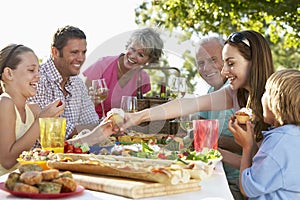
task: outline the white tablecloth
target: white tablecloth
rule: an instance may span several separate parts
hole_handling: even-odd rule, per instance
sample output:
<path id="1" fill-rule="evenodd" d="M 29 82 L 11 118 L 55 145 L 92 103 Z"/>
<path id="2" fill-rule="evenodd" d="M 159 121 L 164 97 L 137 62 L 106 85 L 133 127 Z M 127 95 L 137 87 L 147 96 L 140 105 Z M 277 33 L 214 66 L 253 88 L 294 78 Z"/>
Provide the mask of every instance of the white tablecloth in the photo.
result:
<path id="1" fill-rule="evenodd" d="M 200 200 L 198 199 L 207 200 L 234 200 L 229 188 L 223 168 L 221 161 L 217 166 L 212 176 L 207 179 L 200 182 L 201 190 L 197 191 L 171 195 L 156 197 L 147 198 L 143 198 L 143 200 Z M 63 199 L 90 200 L 94 199 L 109 200 L 125 200 L 129 198 L 119 196 L 106 193 L 88 190 L 86 189 L 83 193 L 75 196 L 66 197 Z M 4 191 L 0 190 L 0 199 L 20 199 Z M 7 178 L 7 174 L 0 177 L 0 182 L 4 182 Z M 25 197 L 21 199 L 26 199 Z"/>

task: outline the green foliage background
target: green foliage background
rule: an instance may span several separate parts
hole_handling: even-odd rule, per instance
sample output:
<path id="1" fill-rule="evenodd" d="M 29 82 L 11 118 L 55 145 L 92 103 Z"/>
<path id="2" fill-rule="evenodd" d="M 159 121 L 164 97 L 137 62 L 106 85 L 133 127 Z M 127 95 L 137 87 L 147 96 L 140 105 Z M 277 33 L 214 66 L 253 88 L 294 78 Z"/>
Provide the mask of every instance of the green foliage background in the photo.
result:
<path id="1" fill-rule="evenodd" d="M 201 37 L 213 33 L 217 33 L 225 38 L 233 32 L 250 29 L 257 31 L 263 34 L 270 43 L 273 55 L 274 64 L 277 69 L 282 68 L 295 68 L 300 69 L 300 0 L 294 0 L 226 0 L 228 1 L 220 0 L 144 0 L 136 9 L 136 23 L 142 26 L 147 26 L 154 27 L 159 26 L 169 30 L 171 32 L 178 31 L 183 33 L 181 41 L 189 40 L 193 37 Z M 187 61 L 184 66 L 188 79 L 193 78 L 197 72 L 192 65 L 194 62 L 190 52 L 186 52 L 183 56 Z"/>

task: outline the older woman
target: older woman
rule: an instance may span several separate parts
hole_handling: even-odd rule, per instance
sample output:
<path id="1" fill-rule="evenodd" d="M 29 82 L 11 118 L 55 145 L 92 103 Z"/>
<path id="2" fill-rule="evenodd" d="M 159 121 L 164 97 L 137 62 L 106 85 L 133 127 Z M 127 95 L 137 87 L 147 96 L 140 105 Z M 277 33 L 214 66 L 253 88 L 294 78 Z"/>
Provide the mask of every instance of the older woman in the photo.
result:
<path id="1" fill-rule="evenodd" d="M 108 96 L 104 102 L 104 107 L 105 113 L 115 107 L 120 107 L 120 104 L 122 96 L 135 96 L 137 91 L 138 70 L 141 65 L 147 65 L 158 61 L 162 54 L 163 42 L 158 33 L 154 30 L 150 28 L 142 28 L 144 29 L 139 29 L 132 33 L 126 45 L 126 52 L 116 56 L 111 56 L 103 57 L 87 68 L 82 74 L 87 78 L 85 83 L 88 89 L 91 85 L 92 80 L 103 78 L 105 79 L 109 90 Z M 141 79 L 143 83 L 142 88 L 142 93 L 147 93 L 151 88 L 149 75 L 143 69 L 141 72 Z M 96 110 L 100 118 L 102 118 L 102 109 L 100 105 L 96 103 Z"/>

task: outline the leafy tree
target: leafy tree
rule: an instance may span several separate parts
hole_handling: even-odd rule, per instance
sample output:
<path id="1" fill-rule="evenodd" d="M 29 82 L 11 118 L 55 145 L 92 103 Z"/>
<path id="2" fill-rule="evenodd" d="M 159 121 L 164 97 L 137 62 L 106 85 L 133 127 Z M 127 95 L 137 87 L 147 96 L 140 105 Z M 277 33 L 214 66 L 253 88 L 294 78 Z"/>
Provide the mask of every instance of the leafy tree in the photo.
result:
<path id="1" fill-rule="evenodd" d="M 255 30 L 265 35 L 270 42 L 274 57 L 274 62 L 276 67 L 299 68 L 300 52 L 300 5 L 299 0 L 252 0 L 250 1 L 244 0 L 155 0 L 144 0 L 136 9 L 136 24 L 165 27 L 171 31 L 177 30 L 185 33 L 181 39 L 185 40 L 189 39 L 193 36 L 199 37 L 213 33 L 221 34 L 225 37 L 231 33 L 236 31 L 250 29 Z M 192 73 L 192 70 L 186 69 Z"/>

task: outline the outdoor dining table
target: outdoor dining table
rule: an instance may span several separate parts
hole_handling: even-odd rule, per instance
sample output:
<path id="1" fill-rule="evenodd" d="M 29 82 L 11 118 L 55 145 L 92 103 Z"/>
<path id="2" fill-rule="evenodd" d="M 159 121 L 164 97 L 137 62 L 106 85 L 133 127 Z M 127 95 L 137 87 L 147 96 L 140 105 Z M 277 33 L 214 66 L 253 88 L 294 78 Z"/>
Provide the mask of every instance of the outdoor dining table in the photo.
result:
<path id="1" fill-rule="evenodd" d="M 197 191 L 190 192 L 161 196 L 157 196 L 145 198 L 142 198 L 142 200 L 193 200 L 193 199 L 197 200 L 201 199 L 206 200 L 232 200 L 234 199 L 230 191 L 226 178 L 222 163 L 220 161 L 216 167 L 212 175 L 206 179 L 200 182 L 201 189 Z M 130 198 L 124 197 L 103 192 L 89 190 L 85 189 L 83 193 L 72 196 L 66 197 L 62 199 L 87 200 L 95 199 L 108 200 L 125 200 Z M 20 198 L 12 195 L 6 191 L 0 190 L 0 199 L 20 199 Z M 0 182 L 5 182 L 7 178 L 8 174 L 6 174 L 0 177 Z M 21 198 L 24 199 L 29 199 L 27 198 Z"/>

